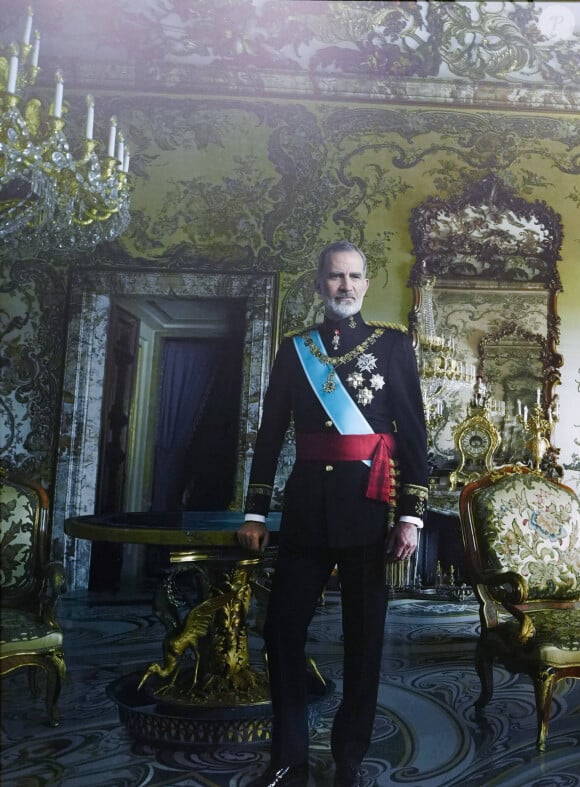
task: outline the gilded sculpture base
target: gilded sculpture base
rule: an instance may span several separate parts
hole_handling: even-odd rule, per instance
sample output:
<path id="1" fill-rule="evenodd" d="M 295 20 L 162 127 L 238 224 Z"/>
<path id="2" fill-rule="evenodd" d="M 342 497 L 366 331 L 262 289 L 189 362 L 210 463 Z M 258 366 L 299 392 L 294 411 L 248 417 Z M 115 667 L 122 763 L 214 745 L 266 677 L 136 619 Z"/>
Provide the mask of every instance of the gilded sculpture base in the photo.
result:
<path id="1" fill-rule="evenodd" d="M 172 554 L 173 568 L 167 573 L 155 592 L 154 612 L 167 628 L 159 660 L 150 663 L 144 670 L 117 681 L 108 688 L 109 697 L 117 704 L 121 721 L 133 737 L 148 744 L 192 747 L 214 745 L 264 744 L 270 741 L 272 712 L 267 673 L 250 662 L 247 621 L 254 588 L 257 592 L 257 606 L 269 595 L 264 572 L 272 556 L 251 555 L 238 549 L 197 550 Z M 333 684 L 324 680 L 313 661 L 309 659 L 308 681 L 310 726 L 315 727 L 320 717 L 320 705 L 334 690 Z M 188 598 L 193 590 L 197 604 Z"/>
<path id="2" fill-rule="evenodd" d="M 214 674 L 206 676 L 205 681 L 194 683 L 195 668 L 183 670 L 176 683 L 170 683 L 155 676 L 144 686 L 143 690 L 154 702 L 174 707 L 198 708 L 247 707 L 270 702 L 268 679 L 266 673 L 247 666 L 233 676 Z"/>
<path id="3" fill-rule="evenodd" d="M 212 745 L 234 746 L 241 745 L 268 745 L 271 739 L 272 725 L 272 712 L 270 700 L 233 706 L 211 706 L 200 704 L 195 706 L 168 702 L 157 702 L 152 699 L 149 692 L 137 688 L 142 674 L 134 673 L 118 680 L 107 687 L 108 697 L 117 705 L 121 722 L 133 738 L 143 743 L 156 746 L 169 746 L 191 748 L 202 748 Z M 330 680 L 323 685 L 316 681 L 310 694 L 308 708 L 309 726 L 311 730 L 319 725 L 324 704 L 333 695 L 335 687 Z"/>

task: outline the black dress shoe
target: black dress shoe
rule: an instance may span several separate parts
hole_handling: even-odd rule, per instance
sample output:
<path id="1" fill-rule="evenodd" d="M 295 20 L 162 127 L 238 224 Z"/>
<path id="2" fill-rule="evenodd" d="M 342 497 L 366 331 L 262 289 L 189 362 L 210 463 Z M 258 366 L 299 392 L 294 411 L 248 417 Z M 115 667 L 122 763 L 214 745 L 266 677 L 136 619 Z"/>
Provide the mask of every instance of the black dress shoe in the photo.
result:
<path id="1" fill-rule="evenodd" d="M 277 767 L 271 766 L 263 775 L 248 783 L 247 787 L 306 787 L 308 780 L 308 764 L 304 763 L 299 765 Z"/>
<path id="2" fill-rule="evenodd" d="M 336 767 L 334 782 L 334 787 L 363 787 L 363 770 L 359 765 L 343 764 L 337 764 Z"/>

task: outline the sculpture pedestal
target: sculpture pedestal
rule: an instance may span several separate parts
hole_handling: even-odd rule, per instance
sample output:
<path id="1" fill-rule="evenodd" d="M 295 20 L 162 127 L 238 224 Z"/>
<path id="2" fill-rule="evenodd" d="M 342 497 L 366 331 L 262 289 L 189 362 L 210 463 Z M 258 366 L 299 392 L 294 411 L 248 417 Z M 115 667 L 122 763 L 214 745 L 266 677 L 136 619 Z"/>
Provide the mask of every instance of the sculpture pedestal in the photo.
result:
<path id="1" fill-rule="evenodd" d="M 243 519 L 241 512 L 178 512 L 158 513 L 124 512 L 120 514 L 81 516 L 66 521 L 66 532 L 74 536 L 100 541 L 160 545 L 170 548 L 172 568 L 155 591 L 153 610 L 166 627 L 166 635 L 159 647 L 159 660 L 151 663 L 140 673 L 133 673 L 114 682 L 108 689 L 108 695 L 118 706 L 121 721 L 133 738 L 154 745 L 188 746 L 266 744 L 270 742 L 272 711 L 266 675 L 250 664 L 246 619 L 252 595 L 252 587 L 260 588 L 260 573 L 275 557 L 280 514 L 270 515 L 271 545 L 265 553 L 259 555 L 240 548 L 235 534 Z M 322 702 L 334 693 L 334 684 L 324 681 L 313 666 L 314 675 L 309 674 L 309 721 L 312 728 L 319 722 Z M 190 604 L 185 597 L 195 585 L 196 604 Z M 184 588 L 179 587 L 179 578 L 184 579 Z"/>
<path id="2" fill-rule="evenodd" d="M 270 701 L 236 706 L 188 706 L 155 701 L 147 691 L 137 689 L 142 673 L 132 673 L 107 686 L 107 695 L 118 707 L 120 720 L 131 736 L 140 741 L 157 746 L 205 747 L 212 745 L 269 744 L 271 738 L 272 710 Z M 325 701 L 333 695 L 335 687 L 331 681 L 327 681 L 326 686 L 316 686 L 317 693 L 311 693 L 309 700 L 309 728 L 318 726 Z"/>

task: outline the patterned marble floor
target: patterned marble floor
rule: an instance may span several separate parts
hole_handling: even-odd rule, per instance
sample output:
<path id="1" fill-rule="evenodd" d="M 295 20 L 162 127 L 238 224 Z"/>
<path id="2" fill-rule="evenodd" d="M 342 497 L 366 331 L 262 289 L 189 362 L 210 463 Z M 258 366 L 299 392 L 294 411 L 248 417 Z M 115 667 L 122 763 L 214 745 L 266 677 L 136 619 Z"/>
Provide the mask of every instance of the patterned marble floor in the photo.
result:
<path id="1" fill-rule="evenodd" d="M 532 686 L 526 677 L 516 678 L 497 668 L 495 695 L 482 721 L 477 719 L 472 708 L 480 687 L 473 666 L 473 652 L 478 623 L 475 603 L 396 599 L 390 603 L 378 709 L 371 750 L 365 763 L 365 787 L 393 785 L 412 787 L 573 787 L 580 784 L 580 682 L 562 681 L 554 701 L 547 751 L 541 755 L 535 751 L 535 718 Z M 161 658 L 162 625 L 151 612 L 149 597 L 142 593 L 110 595 L 76 592 L 63 597 L 58 611 L 64 629 L 68 675 L 60 700 L 61 726 L 48 728 L 42 701 L 29 699 L 26 675 L 17 673 L 2 679 L 2 725 L 1 784 L 5 787 L 245 787 L 269 760 L 264 745 L 207 749 L 166 748 L 161 750 L 134 741 L 120 722 L 117 706 L 109 699 L 105 688 L 119 677 Z M 330 724 L 341 691 L 341 656 L 339 601 L 337 593 L 328 592 L 311 628 L 309 651 L 325 676 L 335 682 L 335 694 L 323 702 L 322 715 L 310 742 L 311 787 L 332 785 L 333 767 L 329 747 Z M 251 647 L 259 653 L 259 639 L 251 636 Z"/>

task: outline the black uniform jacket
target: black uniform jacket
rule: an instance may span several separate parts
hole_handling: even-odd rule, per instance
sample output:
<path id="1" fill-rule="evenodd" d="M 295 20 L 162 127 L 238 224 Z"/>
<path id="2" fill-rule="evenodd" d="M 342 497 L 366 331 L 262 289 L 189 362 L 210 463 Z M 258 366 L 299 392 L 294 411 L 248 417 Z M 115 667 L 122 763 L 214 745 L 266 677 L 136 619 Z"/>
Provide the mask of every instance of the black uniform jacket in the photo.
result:
<path id="1" fill-rule="evenodd" d="M 380 542 L 386 536 L 388 520 L 403 514 L 422 517 L 426 506 L 428 476 L 425 422 L 415 353 L 405 329 L 368 324 L 358 315 L 336 322 L 327 320 L 318 327 L 329 356 L 344 356 L 372 337 L 371 343 L 347 361 L 336 366 L 335 370 L 355 402 L 363 387 L 373 395 L 369 404 L 357 404 L 374 432 L 394 434 L 396 442 L 397 502 L 396 507 L 365 497 L 369 468 L 363 461 L 296 461 L 285 488 L 280 537 L 298 544 L 339 548 Z M 296 434 L 339 433 L 313 391 L 303 370 L 292 338 L 284 338 L 276 357 L 264 401 L 263 414 L 255 446 L 245 511 L 264 515 L 268 514 L 279 453 L 289 424 L 292 418 Z M 356 389 L 346 379 L 357 372 L 363 377 Z M 339 337 L 339 347 L 332 350 L 332 339 L 335 334 Z"/>

